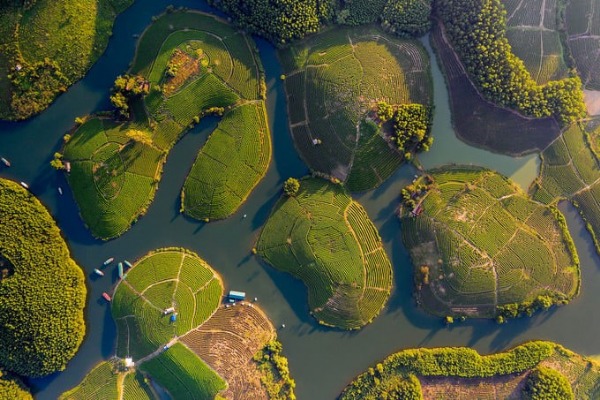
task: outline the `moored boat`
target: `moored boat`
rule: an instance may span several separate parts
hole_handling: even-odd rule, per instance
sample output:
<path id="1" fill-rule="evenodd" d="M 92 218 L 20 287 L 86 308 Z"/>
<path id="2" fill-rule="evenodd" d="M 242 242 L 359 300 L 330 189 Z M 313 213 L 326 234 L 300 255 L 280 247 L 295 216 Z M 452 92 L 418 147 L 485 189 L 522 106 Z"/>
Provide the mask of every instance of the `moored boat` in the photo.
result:
<path id="1" fill-rule="evenodd" d="M 94 273 L 100 276 L 104 276 L 104 272 L 98 269 L 94 269 Z"/>
<path id="2" fill-rule="evenodd" d="M 127 260 L 123 260 L 125 261 L 123 262 L 126 267 L 131 268 L 132 268 L 132 264 Z"/>
<path id="3" fill-rule="evenodd" d="M 103 266 L 107 266 L 108 265 L 114 261 L 114 257 L 112 257 L 104 261 Z"/>
<path id="4" fill-rule="evenodd" d="M 0 157 L 0 161 L 7 167 L 10 167 L 11 165 L 11 164 L 6 158 L 2 157 L 1 159 Z"/>
<path id="5" fill-rule="evenodd" d="M 61 196 L 63 193 L 63 192 L 61 187 L 58 187 L 58 192 Z"/>
<path id="6" fill-rule="evenodd" d="M 102 296 L 106 301 L 110 302 L 112 299 L 110 295 L 108 293 L 104 292 L 102 295 Z"/>
<path id="7" fill-rule="evenodd" d="M 120 279 L 122 279 L 124 275 L 123 264 L 124 263 L 120 262 L 118 264 L 118 274 Z"/>
<path id="8" fill-rule="evenodd" d="M 22 181 L 20 183 L 22 187 L 25 187 L 23 188 L 29 189 L 29 185 L 26 183 Z"/>

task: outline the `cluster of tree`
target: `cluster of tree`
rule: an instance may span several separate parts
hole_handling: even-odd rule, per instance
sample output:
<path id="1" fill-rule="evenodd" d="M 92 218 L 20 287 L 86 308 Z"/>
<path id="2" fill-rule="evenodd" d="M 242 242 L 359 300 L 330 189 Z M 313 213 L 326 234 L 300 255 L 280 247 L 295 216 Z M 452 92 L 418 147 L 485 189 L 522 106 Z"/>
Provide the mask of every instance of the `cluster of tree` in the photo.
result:
<path id="1" fill-rule="evenodd" d="M 117 110 L 120 116 L 125 118 L 129 118 L 129 104 L 131 100 L 149 94 L 149 85 L 143 76 L 135 75 L 131 75 L 125 74 L 117 77 L 111 91 L 110 101 Z"/>
<path id="2" fill-rule="evenodd" d="M 209 4 L 231 15 L 235 23 L 240 27 L 250 32 L 266 38 L 278 46 L 283 46 L 292 41 L 318 31 L 322 23 L 331 20 L 333 13 L 333 6 L 331 0 L 208 0 Z"/>
<path id="3" fill-rule="evenodd" d="M 497 307 L 497 321 L 501 323 L 505 321 L 505 318 L 515 318 L 526 315 L 531 316 L 538 310 L 545 310 L 556 304 L 561 304 L 563 305 L 568 303 L 568 299 L 556 293 L 545 295 L 539 295 L 532 301 L 526 301 L 519 303 L 512 303 L 503 305 Z"/>
<path id="4" fill-rule="evenodd" d="M 436 348 L 432 349 L 422 348 L 405 350 L 390 356 L 382 363 L 360 375 L 346 388 L 340 397 L 341 400 L 349 400 L 380 399 L 379 393 L 391 385 L 386 381 L 400 377 L 410 382 L 402 387 L 408 388 L 409 393 L 416 392 L 416 381 L 412 385 L 410 375 L 418 376 L 469 378 L 483 378 L 524 372 L 537 367 L 540 362 L 551 356 L 558 350 L 565 351 L 562 347 L 550 342 L 535 341 L 523 344 L 506 352 L 483 356 L 479 355 L 475 350 L 468 348 Z M 411 399 L 420 397 L 406 397 Z"/>
<path id="5" fill-rule="evenodd" d="M 0 399 L 21 400 L 33 400 L 33 398 L 27 387 L 15 376 L 0 369 Z"/>
<path id="6" fill-rule="evenodd" d="M 46 58 L 45 60 L 31 64 L 22 61 L 17 63 L 18 68 L 8 75 L 11 83 L 11 108 L 16 119 L 25 119 L 44 110 L 55 98 L 58 93 L 66 91 L 69 81 L 64 75 L 56 62 Z"/>
<path id="7" fill-rule="evenodd" d="M 420 36 L 426 33 L 431 27 L 430 17 L 431 11 L 431 7 L 430 0 L 343 0 L 339 6 L 336 15 L 336 22 L 341 24 L 358 25 L 380 21 L 382 27 L 386 30 L 401 36 Z"/>
<path id="8" fill-rule="evenodd" d="M 430 136 L 431 129 L 432 113 L 431 108 L 423 105 L 414 103 L 415 104 L 403 104 L 397 107 L 392 118 L 393 124 L 393 133 L 396 145 L 400 151 L 404 153 L 406 160 L 412 157 L 412 153 L 416 153 L 422 151 L 428 151 L 433 141 L 433 137 Z"/>
<path id="9" fill-rule="evenodd" d="M 553 116 L 560 122 L 565 124 L 578 119 L 585 115 L 585 106 L 579 77 L 573 72 L 571 77 L 558 81 L 551 82 L 544 86 L 537 85 L 525 67 L 523 61 L 514 55 L 506 37 L 506 12 L 500 0 L 435 0 L 434 5 L 435 13 L 443 22 L 448 36 L 455 50 L 459 55 L 471 78 L 484 96 L 494 103 L 514 109 L 528 116 L 539 117 Z"/>
<path id="10" fill-rule="evenodd" d="M 284 182 L 283 188 L 285 195 L 289 197 L 293 197 L 296 196 L 300 188 L 300 183 L 298 179 L 291 177 Z"/>
<path id="11" fill-rule="evenodd" d="M 523 391 L 523 399 L 528 400 L 574 400 L 574 394 L 570 384 L 566 377 L 556 370 L 549 368 L 540 366 L 532 371 L 528 376 Z"/>
<path id="12" fill-rule="evenodd" d="M 0 0 L 0 8 L 4 7 L 9 6 L 23 7 L 26 11 L 30 9 L 36 4 L 36 0 Z"/>
<path id="13" fill-rule="evenodd" d="M 388 0 L 381 15 L 381 25 L 385 30 L 396 34 L 400 36 L 407 36 L 418 37 L 423 35 L 429 31 L 431 27 L 431 22 L 430 18 L 431 12 L 431 7 L 430 0 Z"/>
<path id="14" fill-rule="evenodd" d="M 83 271 L 71 258 L 67 247 L 55 222 L 41 203 L 33 196 L 14 182 L 0 179 L 0 220 L 3 224 L 0 234 L 2 256 L 10 261 L 14 267 L 14 274 L 0 284 L 0 366 L 19 375 L 37 377 L 46 375 L 63 369 L 76 352 L 85 334 L 83 311 L 85 304 L 86 290 Z"/>
<path id="15" fill-rule="evenodd" d="M 422 199 L 431 187 L 434 181 L 431 176 L 425 174 L 425 176 L 404 187 L 401 191 L 401 199 L 402 205 L 408 209 L 409 211 L 413 211 L 417 205 Z"/>
<path id="16" fill-rule="evenodd" d="M 272 340 L 254 356 L 254 360 L 258 365 L 258 367 L 261 372 L 261 381 L 265 387 L 271 400 L 295 400 L 296 398 L 294 391 L 295 387 L 295 380 L 290 376 L 287 358 L 283 356 L 281 343 L 276 340 Z"/>

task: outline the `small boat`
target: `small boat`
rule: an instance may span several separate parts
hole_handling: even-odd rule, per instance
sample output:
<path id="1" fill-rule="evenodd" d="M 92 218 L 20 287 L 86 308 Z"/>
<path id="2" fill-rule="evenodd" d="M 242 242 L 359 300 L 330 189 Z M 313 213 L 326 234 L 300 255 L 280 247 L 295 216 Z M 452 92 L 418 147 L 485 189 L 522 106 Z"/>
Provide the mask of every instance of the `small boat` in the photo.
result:
<path id="1" fill-rule="evenodd" d="M 104 272 L 98 269 L 94 269 L 94 273 L 100 276 L 104 276 Z"/>
<path id="2" fill-rule="evenodd" d="M 58 192 L 61 196 L 63 193 L 63 192 L 61 187 L 58 187 Z"/>
<path id="3" fill-rule="evenodd" d="M 112 299 L 110 295 L 108 293 L 104 292 L 102 295 L 102 296 L 106 301 L 110 302 Z"/>
<path id="4" fill-rule="evenodd" d="M 122 279 L 124 275 L 123 267 L 123 263 L 121 262 L 119 262 L 118 265 L 118 274 L 120 279 Z"/>
<path id="5" fill-rule="evenodd" d="M 29 185 L 26 183 L 22 181 L 20 183 L 22 187 L 25 187 L 23 188 L 29 189 Z"/>
<path id="6" fill-rule="evenodd" d="M 0 161 L 7 167 L 10 167 L 11 165 L 11 164 L 6 158 L 2 157 L 1 159 L 0 157 Z"/>
<path id="7" fill-rule="evenodd" d="M 125 261 L 123 262 L 125 266 L 129 267 L 127 268 L 132 268 L 132 264 L 127 260 L 123 260 Z"/>
<path id="8" fill-rule="evenodd" d="M 108 265 L 114 261 L 114 257 L 112 257 L 104 261 L 103 266 L 107 266 Z"/>

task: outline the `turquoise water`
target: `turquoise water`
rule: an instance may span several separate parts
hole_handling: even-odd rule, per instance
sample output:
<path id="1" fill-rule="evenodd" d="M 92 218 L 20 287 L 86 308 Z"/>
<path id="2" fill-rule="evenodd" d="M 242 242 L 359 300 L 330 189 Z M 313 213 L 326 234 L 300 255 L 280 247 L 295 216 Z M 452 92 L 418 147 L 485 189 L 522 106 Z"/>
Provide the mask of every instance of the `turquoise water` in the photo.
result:
<path id="1" fill-rule="evenodd" d="M 412 297 L 412 281 L 409 259 L 400 239 L 400 225 L 395 215 L 398 193 L 414 174 L 413 167 L 405 166 L 381 187 L 356 197 L 365 207 L 378 229 L 394 267 L 394 289 L 386 307 L 374 322 L 357 333 L 320 327 L 308 314 L 306 291 L 302 283 L 263 264 L 249 254 L 258 234 L 280 192 L 282 182 L 290 176 L 302 177 L 308 170 L 296 154 L 287 126 L 286 105 L 275 50 L 263 40 L 258 43 L 268 82 L 268 108 L 274 144 L 273 162 L 266 176 L 239 211 L 229 219 L 205 225 L 179 215 L 179 192 L 198 150 L 216 124 L 217 119 L 206 119 L 175 146 L 168 159 L 156 198 L 144 217 L 120 238 L 105 243 L 92 238 L 81 222 L 71 193 L 64 178 L 49 167 L 51 156 L 60 146 L 62 136 L 77 116 L 108 108 L 108 91 L 115 77 L 126 69 L 133 55 L 135 43 L 133 35 L 139 33 L 170 3 L 209 10 L 201 1 L 139 1 L 117 19 L 114 33 L 106 53 L 83 80 L 73 86 L 40 116 L 24 123 L 0 123 L 0 154 L 13 162 L 13 168 L 0 170 L 0 176 L 30 183 L 31 189 L 51 211 L 64 233 L 74 257 L 90 277 L 93 270 L 108 257 L 133 260 L 158 247 L 179 246 L 190 248 L 204 258 L 223 276 L 226 288 L 246 291 L 250 297 L 255 297 L 276 326 L 287 325 L 278 332 L 297 384 L 297 395 L 300 400 L 334 399 L 353 377 L 392 352 L 403 348 L 423 346 L 471 346 L 482 352 L 498 351 L 528 339 L 553 339 L 574 350 L 587 354 L 600 354 L 600 319 L 595 306 L 600 299 L 600 262 L 575 211 L 566 207 L 566 216 L 580 254 L 583 272 L 582 295 L 568 306 L 500 326 L 490 321 L 471 321 L 446 328 L 439 319 L 428 316 L 415 307 Z M 79 383 L 92 366 L 114 354 L 115 330 L 107 305 L 99 296 L 116 282 L 116 272 L 111 276 L 89 282 L 86 316 L 88 331 L 81 349 L 65 371 L 46 378 L 31 381 L 39 399 L 54 399 L 65 390 Z M 537 156 L 515 159 L 472 148 L 457 140 L 451 129 L 446 90 L 438 68 L 434 65 L 436 113 L 434 128 L 435 142 L 431 152 L 420 158 L 427 167 L 446 162 L 482 164 L 511 176 L 525 188 L 537 174 Z M 64 196 L 57 194 L 57 186 L 63 187 Z"/>

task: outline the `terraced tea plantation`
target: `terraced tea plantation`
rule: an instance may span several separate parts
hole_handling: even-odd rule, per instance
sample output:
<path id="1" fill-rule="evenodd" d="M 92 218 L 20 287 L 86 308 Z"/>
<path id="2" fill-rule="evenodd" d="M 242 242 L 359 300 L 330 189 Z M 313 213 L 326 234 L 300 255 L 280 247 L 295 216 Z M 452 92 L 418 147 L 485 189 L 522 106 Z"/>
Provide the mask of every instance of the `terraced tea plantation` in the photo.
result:
<path id="1" fill-rule="evenodd" d="M 119 360 L 112 359 L 98 364 L 84 379 L 79 385 L 64 393 L 58 398 L 62 400 L 120 399 L 145 400 L 153 400 L 158 398 L 148 383 L 145 382 L 144 377 L 141 372 L 135 370 L 127 371 L 119 370 Z"/>
<path id="2" fill-rule="evenodd" d="M 401 212 L 403 240 L 411 255 L 414 266 L 418 300 L 427 311 L 442 316 L 485 318 L 530 314 L 536 309 L 567 302 L 578 293 L 580 281 L 579 261 L 563 215 L 553 206 L 546 206 L 533 202 L 513 183 L 506 178 L 492 171 L 471 167 L 450 166 L 430 171 L 432 182 L 427 189 L 420 189 L 412 194 L 413 212 L 403 206 Z"/>
<path id="3" fill-rule="evenodd" d="M 535 399 L 531 392 L 546 393 L 534 376 L 540 373 L 554 377 L 553 395 L 541 398 L 568 400 L 568 399 L 587 400 L 597 399 L 600 394 L 600 365 L 555 343 L 535 341 L 523 344 L 504 352 L 481 356 L 474 350 L 467 348 L 424 348 L 404 350 L 391 355 L 382 362 L 370 369 L 370 373 L 363 373 L 348 385 L 339 398 L 341 400 L 372 400 L 384 398 L 385 393 L 401 393 L 413 399 Z"/>
<path id="4" fill-rule="evenodd" d="M 283 370 L 283 356 L 271 359 L 266 369 L 255 357 L 274 344 L 276 336 L 274 327 L 263 312 L 253 304 L 242 302 L 220 306 L 223 292 L 222 282 L 214 270 L 194 253 L 178 248 L 164 248 L 150 253 L 135 263 L 115 289 L 112 305 L 112 314 L 117 326 L 117 356 L 121 358 L 131 357 L 136 365 L 134 370 L 120 366 L 120 372 L 113 366 L 100 365 L 76 388 L 65 394 L 65 398 L 89 399 L 104 398 L 119 398 L 111 393 L 127 393 L 127 386 L 123 389 L 123 375 L 126 383 L 129 376 L 148 375 L 176 399 L 212 399 L 218 394 L 227 398 L 254 399 L 269 399 L 275 393 L 293 394 L 294 383 L 287 370 L 287 359 Z M 158 398 L 154 393 L 152 399 Z"/>
<path id="5" fill-rule="evenodd" d="M 64 147 L 64 161 L 69 161 L 72 169 L 69 179 L 83 219 L 94 235 L 103 239 L 114 238 L 126 231 L 146 210 L 153 198 L 169 151 L 184 133 L 206 115 L 222 115 L 223 119 L 200 153 L 182 190 L 182 211 L 195 218 L 205 220 L 225 218 L 237 210 L 266 172 L 271 158 L 270 135 L 264 103 L 264 74 L 252 40 L 215 17 L 197 12 L 176 12 L 163 15 L 142 34 L 129 75 L 140 77 L 140 84 L 150 91 L 143 99 L 130 102 L 132 121 L 120 122 L 92 117 L 77 129 Z"/>
<path id="6" fill-rule="evenodd" d="M 506 9 L 506 18 L 507 26 L 506 35 L 514 54 L 522 60 L 531 76 L 538 84 L 542 85 L 554 80 L 559 80 L 568 76 L 568 71 L 563 54 L 563 49 L 558 28 L 559 17 L 557 16 L 558 0 L 501 0 Z"/>
<path id="7" fill-rule="evenodd" d="M 403 162 L 403 155 L 397 151 L 380 131 L 368 135 L 360 129 L 360 122 L 375 106 L 379 100 L 393 105 L 417 103 L 429 106 L 432 100 L 432 91 L 429 73 L 429 62 L 426 52 L 418 42 L 391 37 L 374 28 L 335 29 L 328 30 L 279 52 L 279 56 L 285 72 L 285 82 L 291 131 L 297 150 L 311 169 L 347 182 L 349 189 L 355 191 L 372 189 L 389 177 Z"/>
<path id="8" fill-rule="evenodd" d="M 259 255 L 277 269 L 290 273 L 304 282 L 308 289 L 308 302 L 311 313 L 320 323 L 345 329 L 357 329 L 372 321 L 384 306 L 389 296 L 392 284 L 392 271 L 390 262 L 382 245 L 380 236 L 362 206 L 353 200 L 341 185 L 332 184 L 322 179 L 308 178 L 300 181 L 300 189 L 295 197 L 283 197 L 275 206 L 260 235 L 256 248 Z"/>
<path id="9" fill-rule="evenodd" d="M 567 3 L 566 12 L 566 27 L 568 38 L 568 44 L 577 67 L 578 72 L 586 89 L 595 90 L 600 90 L 600 68 L 598 68 L 600 61 L 600 5 L 598 0 L 572 0 Z"/>
<path id="10" fill-rule="evenodd" d="M 118 357 L 131 357 L 135 360 L 145 357 L 169 342 L 174 338 L 184 334 L 206 321 L 216 310 L 221 300 L 223 286 L 219 276 L 213 271 L 211 267 L 193 253 L 175 249 L 162 249 L 141 258 L 116 287 L 112 306 L 112 314 L 118 327 L 117 352 Z M 171 313 L 162 312 L 172 307 L 177 310 L 176 322 L 171 321 Z"/>
<path id="11" fill-rule="evenodd" d="M 596 143 L 598 132 L 598 120 L 592 120 L 585 124 L 573 124 L 548 148 L 541 154 L 542 162 L 540 176 L 532 186 L 530 191 L 534 200 L 546 203 L 553 203 L 561 199 L 568 199 L 578 208 L 594 241 L 597 250 L 600 254 L 600 245 L 598 241 L 600 237 L 600 168 L 597 155 L 590 147 L 590 143 Z"/>

